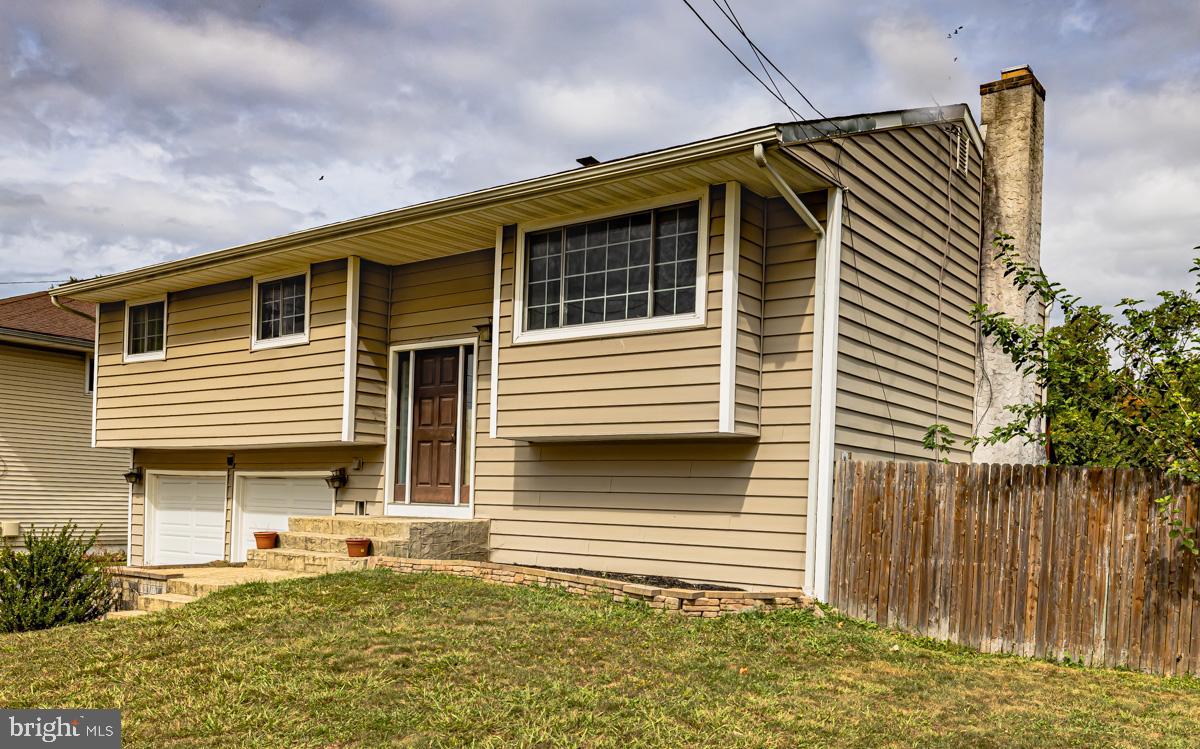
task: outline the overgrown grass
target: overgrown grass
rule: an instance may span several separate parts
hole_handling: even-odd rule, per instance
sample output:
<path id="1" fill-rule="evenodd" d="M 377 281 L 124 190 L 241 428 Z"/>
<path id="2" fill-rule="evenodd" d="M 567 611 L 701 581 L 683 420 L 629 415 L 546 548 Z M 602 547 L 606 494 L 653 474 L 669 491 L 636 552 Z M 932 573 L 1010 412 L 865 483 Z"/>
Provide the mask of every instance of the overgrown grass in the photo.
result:
<path id="1" fill-rule="evenodd" d="M 242 586 L 165 614 L 0 637 L 0 704 L 9 707 L 118 707 L 123 710 L 126 747 L 203 746 L 486 746 L 606 747 L 987 746 L 1196 746 L 1200 741 L 1200 683 L 1121 672 L 1067 667 L 1017 658 L 988 656 L 899 635 L 850 621 L 793 612 L 699 620 L 660 616 L 641 606 L 574 597 L 556 591 L 502 587 L 462 578 L 374 571 Z"/>

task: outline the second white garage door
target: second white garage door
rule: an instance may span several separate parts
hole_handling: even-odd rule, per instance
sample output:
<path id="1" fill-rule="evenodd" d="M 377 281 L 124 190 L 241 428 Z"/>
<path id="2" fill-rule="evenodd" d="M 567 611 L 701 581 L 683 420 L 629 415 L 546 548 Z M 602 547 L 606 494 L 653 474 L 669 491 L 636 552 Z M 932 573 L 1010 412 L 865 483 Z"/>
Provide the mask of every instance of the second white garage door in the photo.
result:
<path id="1" fill-rule="evenodd" d="M 333 514 L 333 490 L 327 486 L 323 476 L 238 476 L 238 498 L 239 530 L 234 561 L 245 561 L 245 550 L 255 546 L 254 532 L 270 530 L 281 532 L 288 530 L 288 517 L 293 516 L 321 516 Z"/>

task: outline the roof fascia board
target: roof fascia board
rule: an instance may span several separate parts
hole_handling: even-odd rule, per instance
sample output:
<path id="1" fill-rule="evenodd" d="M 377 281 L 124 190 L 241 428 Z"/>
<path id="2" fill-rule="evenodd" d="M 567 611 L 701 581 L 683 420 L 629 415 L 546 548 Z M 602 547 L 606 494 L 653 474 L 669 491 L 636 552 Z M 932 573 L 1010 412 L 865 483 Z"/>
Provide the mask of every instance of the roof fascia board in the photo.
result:
<path id="1" fill-rule="evenodd" d="M 656 171 L 745 149 L 764 141 L 779 141 L 779 126 L 771 125 L 715 138 L 637 155 L 601 164 L 517 182 L 293 233 L 274 238 L 66 285 L 50 290 L 51 297 L 79 297 L 89 292 L 231 262 L 249 257 L 264 256 L 312 244 L 430 220 L 452 214 L 568 190 L 584 188 L 647 172 Z"/>

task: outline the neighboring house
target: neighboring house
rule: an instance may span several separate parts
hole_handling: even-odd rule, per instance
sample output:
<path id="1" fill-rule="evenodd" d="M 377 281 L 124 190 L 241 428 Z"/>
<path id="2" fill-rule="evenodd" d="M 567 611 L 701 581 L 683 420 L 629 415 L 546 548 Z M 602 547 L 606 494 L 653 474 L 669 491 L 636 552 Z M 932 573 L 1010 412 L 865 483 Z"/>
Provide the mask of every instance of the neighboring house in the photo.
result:
<path id="1" fill-rule="evenodd" d="M 8 529 L 0 543 L 22 544 L 18 529 L 46 528 L 74 521 L 85 533 L 100 529 L 98 547 L 109 550 L 125 549 L 127 541 L 130 488 L 123 475 L 130 470 L 131 450 L 92 448 L 95 304 L 65 300 L 63 309 L 55 306 L 45 291 L 0 300 L 0 527 Z"/>
<path id="2" fill-rule="evenodd" d="M 927 459 L 921 435 L 936 420 L 963 437 L 973 429 L 978 339 L 968 311 L 980 298 L 985 145 L 966 104 L 766 126 L 64 286 L 52 294 L 100 304 L 96 445 L 131 449 L 146 479 L 133 489 L 131 561 L 156 564 L 244 559 L 253 528 L 276 526 L 290 515 L 346 514 L 489 519 L 495 561 L 652 574 L 753 587 L 802 585 L 822 595 L 826 578 L 833 471 L 837 453 Z M 1039 108 L 992 107 L 991 136 L 1013 164 L 1041 125 Z M 1022 100 L 1043 95 L 1030 71 L 1009 71 L 987 96 Z M 1009 167 L 988 190 L 1025 189 Z M 324 479 L 343 470 L 348 484 L 331 490 Z"/>

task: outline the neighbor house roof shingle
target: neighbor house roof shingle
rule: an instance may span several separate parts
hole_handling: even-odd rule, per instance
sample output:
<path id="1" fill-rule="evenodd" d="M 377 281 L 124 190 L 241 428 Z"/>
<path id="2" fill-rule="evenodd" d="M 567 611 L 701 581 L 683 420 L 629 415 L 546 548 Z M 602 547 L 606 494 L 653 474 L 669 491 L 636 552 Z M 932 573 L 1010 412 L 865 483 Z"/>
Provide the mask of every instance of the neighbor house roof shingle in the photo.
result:
<path id="1" fill-rule="evenodd" d="M 94 323 L 80 316 L 55 307 L 47 291 L 41 291 L 0 300 L 0 329 L 6 329 L 79 340 L 89 342 L 94 340 Z M 63 298 L 62 304 L 90 316 L 95 316 L 95 304 Z"/>

